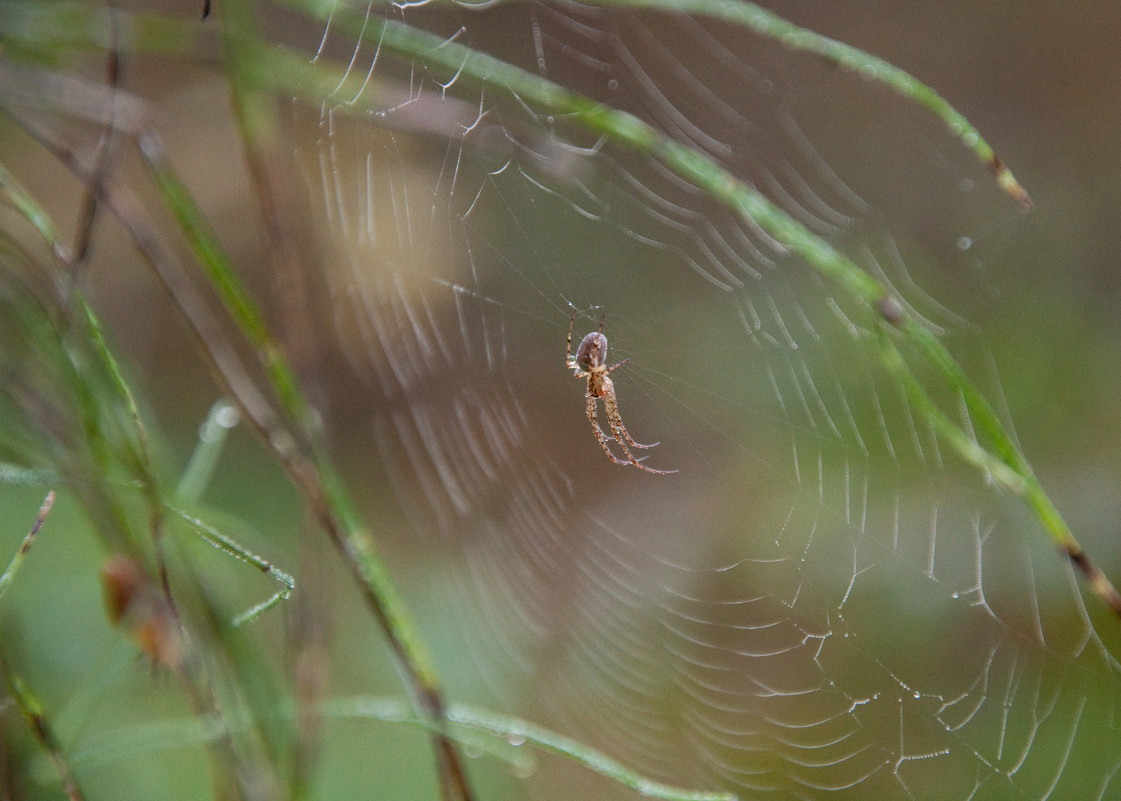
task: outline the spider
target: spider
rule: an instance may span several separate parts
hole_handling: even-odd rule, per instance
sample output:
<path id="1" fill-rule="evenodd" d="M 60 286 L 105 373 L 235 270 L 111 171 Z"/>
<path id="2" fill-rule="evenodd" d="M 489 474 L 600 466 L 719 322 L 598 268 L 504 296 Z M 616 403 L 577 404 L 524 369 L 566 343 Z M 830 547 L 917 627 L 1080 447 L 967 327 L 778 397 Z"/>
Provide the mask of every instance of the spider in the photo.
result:
<path id="1" fill-rule="evenodd" d="M 629 448 L 645 449 L 655 447 L 657 442 L 648 445 L 637 443 L 628 433 L 622 421 L 618 407 L 616 395 L 609 373 L 626 363 L 627 359 L 609 367 L 605 366 L 608 343 L 602 332 L 602 321 L 597 331 L 588 333 L 580 342 L 576 355 L 572 356 L 572 333 L 575 317 L 575 312 L 570 321 L 566 352 L 566 367 L 572 369 L 576 378 L 587 378 L 586 411 L 596 439 L 612 462 L 625 466 L 629 464 L 647 472 L 658 474 L 671 474 L 679 471 L 658 470 L 644 466 L 641 461 L 647 457 L 636 458 Z M 602 430 L 597 420 L 597 398 L 603 398 L 608 422 L 612 433 L 612 439 L 620 445 L 627 461 L 617 458 L 608 445 L 608 437 Z"/>

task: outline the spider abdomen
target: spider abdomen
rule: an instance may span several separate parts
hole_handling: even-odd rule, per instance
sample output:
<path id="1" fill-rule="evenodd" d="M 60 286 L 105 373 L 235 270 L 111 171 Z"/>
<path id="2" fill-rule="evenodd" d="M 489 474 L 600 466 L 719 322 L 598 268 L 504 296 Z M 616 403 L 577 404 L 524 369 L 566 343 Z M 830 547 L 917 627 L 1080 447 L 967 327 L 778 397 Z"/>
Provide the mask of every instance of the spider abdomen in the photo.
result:
<path id="1" fill-rule="evenodd" d="M 585 336 L 578 346 L 576 361 L 582 370 L 589 371 L 605 364 L 608 344 L 606 336 L 599 332 L 591 332 Z"/>

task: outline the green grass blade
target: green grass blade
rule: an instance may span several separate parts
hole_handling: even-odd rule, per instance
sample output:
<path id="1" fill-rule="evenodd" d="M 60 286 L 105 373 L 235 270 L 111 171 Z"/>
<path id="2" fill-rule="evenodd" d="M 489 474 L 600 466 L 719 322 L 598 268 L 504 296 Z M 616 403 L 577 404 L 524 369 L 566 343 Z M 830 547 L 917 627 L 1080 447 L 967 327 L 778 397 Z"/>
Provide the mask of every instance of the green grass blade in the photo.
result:
<path id="1" fill-rule="evenodd" d="M 231 625 L 235 628 L 254 619 L 264 612 L 289 597 L 295 588 L 295 581 L 293 577 L 277 567 L 273 563 L 249 550 L 208 523 L 175 506 L 167 505 L 168 510 L 193 529 L 203 540 L 224 553 L 255 568 L 281 585 L 281 589 L 268 599 L 236 617 Z"/>
<path id="2" fill-rule="evenodd" d="M 950 133 L 972 152 L 981 163 L 991 170 L 999 186 L 1025 210 L 1033 206 L 1030 196 L 986 140 L 969 120 L 932 88 L 897 66 L 853 46 L 801 27 L 768 10 L 754 4 L 737 0 L 602 0 L 603 5 L 659 10 L 690 14 L 716 19 L 746 28 L 761 36 L 781 42 L 786 47 L 815 54 L 847 70 L 858 73 L 863 78 L 885 85 L 905 98 L 926 108 L 945 124 Z"/>
<path id="3" fill-rule="evenodd" d="M 0 598 L 1 600 L 13 580 L 35 540 L 52 508 L 56 495 L 55 491 L 51 490 L 47 494 L 41 506 L 30 530 L 20 545 L 5 571 L 0 577 Z"/>

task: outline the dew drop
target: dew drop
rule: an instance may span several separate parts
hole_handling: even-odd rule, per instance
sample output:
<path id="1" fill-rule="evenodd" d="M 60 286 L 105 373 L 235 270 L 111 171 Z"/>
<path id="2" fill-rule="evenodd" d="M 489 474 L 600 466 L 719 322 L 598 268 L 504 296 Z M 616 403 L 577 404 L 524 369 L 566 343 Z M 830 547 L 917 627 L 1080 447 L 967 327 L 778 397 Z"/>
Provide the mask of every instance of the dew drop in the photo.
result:
<path id="1" fill-rule="evenodd" d="M 222 427 L 228 429 L 235 427 L 240 422 L 240 415 L 238 409 L 232 405 L 226 405 L 218 411 L 214 418 L 216 423 Z"/>

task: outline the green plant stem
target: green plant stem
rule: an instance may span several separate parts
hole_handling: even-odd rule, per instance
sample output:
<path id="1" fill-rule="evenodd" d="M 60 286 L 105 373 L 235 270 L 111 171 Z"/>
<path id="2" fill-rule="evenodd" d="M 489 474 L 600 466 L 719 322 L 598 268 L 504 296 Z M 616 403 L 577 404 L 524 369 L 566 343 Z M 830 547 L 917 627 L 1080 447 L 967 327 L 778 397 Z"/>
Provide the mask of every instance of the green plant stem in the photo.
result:
<path id="1" fill-rule="evenodd" d="M 396 591 L 389 580 L 380 557 L 363 527 L 346 491 L 322 451 L 308 441 L 307 432 L 314 424 L 314 417 L 280 346 L 272 337 L 260 312 L 243 286 L 209 226 L 184 186 L 168 165 L 161 146 L 150 133 L 143 145 L 161 194 L 185 235 L 201 267 L 221 297 L 225 307 L 242 333 L 258 353 L 272 387 L 288 419 L 294 422 L 312 453 L 311 462 L 303 461 L 294 442 L 285 441 L 278 430 L 266 430 L 269 443 L 291 470 L 298 483 L 319 510 L 322 522 L 346 543 L 345 552 L 352 558 L 372 601 L 376 599 L 390 629 L 396 631 L 401 651 L 415 667 L 413 671 L 425 687 L 435 687 L 434 673 Z"/>
<path id="2" fill-rule="evenodd" d="M 449 707 L 447 715 L 450 721 L 461 726 L 477 729 L 511 740 L 521 739 L 542 751 L 564 756 L 587 768 L 634 790 L 643 796 L 676 801 L 736 801 L 736 794 L 690 790 L 661 783 L 639 775 L 604 753 L 570 738 L 518 718 L 495 714 L 458 704 Z"/>
<path id="3" fill-rule="evenodd" d="M 13 672 L 5 660 L 0 659 L 0 671 L 10 694 L 38 744 L 46 753 L 62 785 L 63 790 L 71 801 L 82 801 L 83 795 L 60 746 L 41 703 L 22 678 Z"/>
<path id="4" fill-rule="evenodd" d="M 31 528 L 14 555 L 5 571 L 0 577 L 0 599 L 2 599 L 33 544 L 53 506 L 56 495 L 55 490 L 49 490 L 42 503 Z"/>
<path id="5" fill-rule="evenodd" d="M 64 263 L 69 260 L 68 254 L 54 226 L 53 220 L 7 168 L 0 162 L 0 196 L 22 216 L 51 248 L 55 256 Z"/>
<path id="6" fill-rule="evenodd" d="M 447 705 L 446 718 L 450 725 L 448 733 L 461 743 L 485 751 L 495 757 L 528 769 L 532 766 L 527 757 L 515 758 L 522 744 L 542 752 L 561 756 L 634 790 L 643 796 L 671 801 L 737 801 L 735 793 L 694 790 L 667 785 L 636 773 L 601 751 L 523 719 L 493 713 L 470 706 L 455 703 Z M 229 733 L 211 721 L 192 719 L 183 721 L 163 721 L 152 724 L 134 724 L 117 734 L 111 733 L 71 756 L 73 764 L 89 771 L 148 756 L 155 750 L 187 747 L 211 742 Z M 357 696 L 324 701 L 320 711 L 324 717 L 337 720 L 346 718 L 431 727 L 430 722 L 416 715 L 415 707 L 400 698 Z M 226 720 L 225 724 L 233 729 L 246 725 L 244 721 Z M 292 715 L 289 708 L 277 714 Z"/>
<path id="7" fill-rule="evenodd" d="M 886 351 L 885 362 L 930 421 L 964 458 L 985 470 L 1009 490 L 1026 501 L 1055 543 L 1087 580 L 1091 590 L 1116 615 L 1121 617 L 1121 595 L 1108 578 L 1090 559 L 1039 482 L 1027 461 L 1008 436 L 995 411 L 931 332 L 913 320 L 907 319 L 899 321 L 911 342 L 918 345 L 938 368 L 943 377 L 963 398 L 972 420 L 997 449 L 997 455 L 989 453 L 944 414 L 929 397 L 906 365 L 901 354 L 893 347 Z"/>
<path id="8" fill-rule="evenodd" d="M 295 587 L 295 582 L 292 576 L 278 568 L 268 560 L 248 550 L 225 535 L 213 526 L 181 509 L 168 505 L 167 509 L 194 529 L 204 541 L 232 557 L 251 565 L 281 585 L 282 589 L 265 601 L 253 607 L 235 618 L 231 625 L 236 628 L 254 619 L 290 596 Z"/>
<path id="9" fill-rule="evenodd" d="M 519 718 L 498 714 L 457 703 L 448 705 L 445 718 L 455 726 L 450 732 L 465 743 L 464 729 L 484 732 L 510 743 L 524 743 L 540 751 L 561 756 L 634 790 L 643 796 L 671 801 L 737 801 L 734 793 L 700 791 L 671 786 L 637 774 L 606 754 L 563 735 Z M 324 714 L 335 717 L 354 717 L 397 722 L 423 722 L 409 718 L 403 705 L 390 698 L 361 698 L 335 699 L 325 704 Z"/>
<path id="10" fill-rule="evenodd" d="M 751 30 L 760 36 L 781 42 L 786 47 L 815 54 L 843 68 L 860 74 L 863 78 L 886 86 L 909 100 L 925 107 L 946 125 L 951 134 L 973 153 L 980 162 L 991 170 L 999 186 L 1025 210 L 1033 206 L 1029 195 L 989 144 L 971 123 L 936 91 L 897 66 L 853 46 L 801 27 L 760 6 L 739 0 L 600 0 L 604 6 L 623 6 L 698 15 L 720 20 Z"/>
<path id="11" fill-rule="evenodd" d="M 311 504 L 319 521 L 344 556 L 363 589 L 365 597 L 387 637 L 421 713 L 438 724 L 442 720 L 444 703 L 435 671 L 372 537 L 362 524 L 344 486 L 318 441 L 316 419 L 282 348 L 273 337 L 259 309 L 243 285 L 209 225 L 169 163 L 161 141 L 148 129 L 137 132 L 138 142 L 164 200 L 186 238 L 198 262 L 237 327 L 256 352 L 285 417 L 294 426 L 298 442 L 278 435 L 281 431 L 263 423 L 247 408 L 248 416 L 260 423 L 268 442 Z M 471 797 L 458 756 L 448 739 L 437 732 L 434 742 L 443 777 L 448 775 L 460 798 Z M 245 28 L 252 23 L 238 15 L 247 13 L 233 1 L 225 10 L 238 28 L 233 41 L 255 38 Z M 268 114 L 259 104 L 242 110 L 242 123 L 253 128 L 268 124 L 259 115 Z M 450 792 L 442 780 L 445 796 Z"/>
<path id="12" fill-rule="evenodd" d="M 200 428 L 198 442 L 177 484 L 174 496 L 177 503 L 193 504 L 198 502 L 209 483 L 220 456 L 231 426 L 235 424 L 238 417 L 236 409 L 224 398 L 214 403 Z"/>

